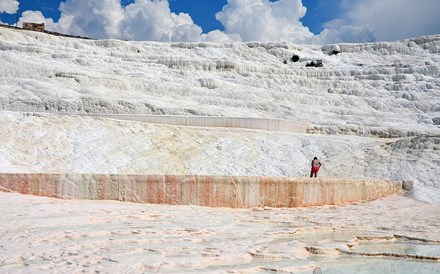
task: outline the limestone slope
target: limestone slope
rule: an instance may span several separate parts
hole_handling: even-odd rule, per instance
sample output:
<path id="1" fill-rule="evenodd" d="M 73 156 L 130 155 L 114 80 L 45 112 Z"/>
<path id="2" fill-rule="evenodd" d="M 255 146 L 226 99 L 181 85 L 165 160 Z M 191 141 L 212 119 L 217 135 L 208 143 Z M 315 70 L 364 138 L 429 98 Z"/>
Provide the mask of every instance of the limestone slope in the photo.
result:
<path id="1" fill-rule="evenodd" d="M 341 44 L 339 54 L 328 54 L 326 47 L 259 43 L 237 44 L 184 43 L 176 44 L 107 40 L 95 41 L 52 36 L 41 33 L 0 28 L 0 167 L 3 172 L 162 174 L 308 176 L 310 159 L 317 155 L 325 163 L 319 175 L 330 177 L 411 180 L 415 182 L 414 195 L 423 201 L 440 201 L 439 163 L 440 139 L 440 36 L 436 35 L 389 43 Z M 307 134 L 236 129 L 170 126 L 74 115 L 95 113 L 273 118 L 311 124 Z M 308 62 L 322 59 L 323 67 L 305 67 Z M 297 63 L 290 59 L 295 53 L 301 58 Z"/>

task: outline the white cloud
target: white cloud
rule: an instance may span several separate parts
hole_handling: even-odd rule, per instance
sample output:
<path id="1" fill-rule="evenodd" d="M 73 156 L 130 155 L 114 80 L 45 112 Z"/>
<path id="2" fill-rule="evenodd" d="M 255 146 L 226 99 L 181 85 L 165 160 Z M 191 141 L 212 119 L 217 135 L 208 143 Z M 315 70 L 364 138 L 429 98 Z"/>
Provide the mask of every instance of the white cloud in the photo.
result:
<path id="1" fill-rule="evenodd" d="M 341 0 L 342 16 L 325 24 L 325 29 L 318 35 L 314 35 L 300 23 L 300 19 L 305 15 L 306 9 L 302 4 L 302 0 L 281 0 L 274 2 L 267 0 L 229 0 L 226 6 L 215 16 L 224 25 L 226 34 L 236 34 L 244 41 L 254 40 L 275 42 L 282 41 L 297 43 L 313 43 L 320 44 L 327 43 L 350 42 L 390 41 L 428 34 L 436 34 L 440 32 L 440 0 L 392 0 L 387 1 L 381 0 Z"/>
<path id="2" fill-rule="evenodd" d="M 224 42 L 241 41 L 241 37 L 237 34 L 225 34 L 224 32 L 217 30 L 215 30 L 210 32 L 207 34 L 202 34 L 202 37 L 203 41 L 210 42 Z"/>
<path id="3" fill-rule="evenodd" d="M 52 18 L 45 18 L 40 11 L 25 11 L 18 24 L 21 25 L 24 21 L 37 22 L 44 22 L 48 30 L 100 39 L 112 38 L 127 40 L 147 40 L 168 42 L 187 41 L 199 41 L 220 42 L 243 41 L 281 42 L 304 43 L 318 43 L 359 39 L 363 39 L 363 33 L 361 28 L 350 28 L 344 27 L 339 30 L 325 31 L 317 37 L 299 22 L 306 13 L 306 9 L 302 4 L 301 0 L 281 0 L 274 2 L 267 0 L 230 0 L 215 17 L 226 27 L 224 32 L 217 30 L 202 35 L 202 29 L 194 23 L 189 15 L 184 13 L 175 14 L 171 11 L 167 0 L 137 0 L 124 8 L 119 0 L 68 0 L 60 5 L 61 16 L 58 22 L 53 22 Z"/>
<path id="4" fill-rule="evenodd" d="M 93 0 L 89 1 L 85 0 L 67 0 L 66 2 L 62 2 L 60 6 L 61 14 L 58 24 L 58 28 L 63 32 L 77 35 L 88 36 L 95 38 L 119 38 L 118 26 L 123 17 L 123 10 L 118 0 Z"/>
<path id="5" fill-rule="evenodd" d="M 192 41 L 199 40 L 201 36 L 202 30 L 199 26 L 194 24 L 190 16 L 184 13 L 176 14 L 171 12 L 170 10 L 168 1 L 137 0 L 136 2 L 127 6 L 124 13 L 124 19 L 121 20 L 120 29 L 121 34 L 124 38 L 132 40 L 176 41 Z"/>
<path id="6" fill-rule="evenodd" d="M 376 40 L 375 35 L 374 37 L 373 30 L 368 26 L 357 26 L 343 25 L 337 28 L 324 29 L 315 39 L 316 44 L 346 43 L 358 43 L 371 42 Z"/>
<path id="7" fill-rule="evenodd" d="M 44 23 L 46 29 L 52 29 L 56 26 L 54 22 L 51 18 L 45 18 L 41 11 L 24 11 L 22 15 L 18 22 L 18 26 L 21 27 L 23 26 L 23 22 L 42 23 Z"/>
<path id="8" fill-rule="evenodd" d="M 23 15 L 29 19 L 33 16 L 40 21 L 49 21 L 47 29 L 64 33 L 90 37 L 99 39 L 110 38 L 129 40 L 177 41 L 197 41 L 202 39 L 202 30 L 198 25 L 194 24 L 190 16 L 184 13 L 176 14 L 170 11 L 168 0 L 138 0 L 126 7 L 121 6 L 120 0 L 68 0 L 60 5 L 61 16 L 58 22 L 51 24 L 49 19 L 41 18 L 41 13 L 30 12 Z"/>
<path id="9" fill-rule="evenodd" d="M 61 15 L 59 21 L 54 24 L 52 19 L 45 19 L 41 13 L 29 12 L 24 14 L 29 21 L 33 18 L 40 22 L 45 22 L 47 29 L 59 32 L 101 39 L 108 38 L 114 38 L 128 40 L 179 41 L 208 41 L 212 42 L 247 41 L 254 41 L 307 43 L 313 41 L 314 36 L 307 27 L 303 27 L 299 19 L 305 15 L 306 9 L 302 4 L 301 0 L 281 0 L 274 2 L 267 0 L 230 0 L 217 17 L 225 27 L 225 33 L 217 30 L 202 35 L 202 29 L 194 23 L 189 15 L 184 13 L 176 14 L 170 11 L 168 0 L 137 0 L 133 3 L 125 7 L 121 6 L 120 0 L 68 0 L 60 4 Z"/>
<path id="10" fill-rule="evenodd" d="M 347 19 L 338 18 L 328 22 L 324 24 L 324 30 L 320 34 L 315 37 L 315 43 L 320 44 L 340 43 L 344 42 L 346 43 L 363 42 L 372 42 L 376 40 L 374 35 L 373 30 L 369 25 L 364 25 L 358 26 L 350 24 Z"/>
<path id="11" fill-rule="evenodd" d="M 300 20 L 306 13 L 306 9 L 302 4 L 301 0 L 280 0 L 276 2 L 272 2 L 268 0 L 228 0 L 228 2 L 219 13 L 216 14 L 216 19 L 220 21 L 225 28 L 226 34 L 232 34 L 239 35 L 243 41 L 283 42 L 285 41 L 289 42 L 304 43 L 312 40 L 313 35 L 308 28 L 303 26 Z"/>
<path id="12" fill-rule="evenodd" d="M 392 40 L 425 34 L 439 33 L 440 27 L 440 0 L 420 0 L 416 3 L 412 0 L 395 0 L 391 1 L 375 0 L 342 0 L 343 16 L 324 24 L 325 29 L 319 35 L 315 35 L 306 27 L 300 21 L 307 11 L 301 0 L 230 0 L 216 16 L 225 28 L 224 32 L 216 30 L 204 35 L 200 26 L 196 25 L 187 13 L 172 13 L 167 0 L 137 0 L 126 7 L 122 6 L 120 0 L 67 0 L 60 5 L 61 16 L 58 22 L 45 18 L 41 12 L 35 11 L 24 12 L 19 24 L 25 21 L 44 22 L 49 30 L 101 39 L 106 38 L 113 38 L 127 40 L 180 41 L 208 41 L 212 42 L 245 41 L 306 43 L 370 42 L 376 40 Z M 18 0 L 0 0 L 0 11 L 17 12 Z"/>
<path id="13" fill-rule="evenodd" d="M 137 0 L 124 8 L 118 0 L 69 0 L 61 5 L 62 14 L 58 24 L 61 31 L 74 34 L 88 36 L 95 38 L 115 38 L 127 40 L 148 40 L 168 42 L 171 41 L 197 41 L 201 39 L 202 29 L 194 23 L 189 15 L 184 13 L 176 14 L 171 12 L 168 1 L 148 0 Z M 87 5 L 87 9 L 83 8 Z"/>
<path id="14" fill-rule="evenodd" d="M 0 0 L 0 13 L 3 13 L 12 14 L 16 13 L 19 7 L 19 2 L 15 0 Z"/>
<path id="15" fill-rule="evenodd" d="M 303 26 L 300 20 L 306 13 L 307 9 L 303 5 L 301 0 L 279 0 L 275 2 L 267 0 L 228 0 L 222 11 L 216 14 L 216 18 L 222 23 L 225 28 L 225 32 L 230 35 L 234 34 L 244 41 L 282 42 L 301 43 L 312 43 L 317 44 L 347 42 L 370 42 L 375 40 L 372 28 L 366 24 L 350 25 L 348 19 L 333 20 L 325 25 L 325 29 L 318 35 L 314 35 L 307 27 Z"/>
<path id="16" fill-rule="evenodd" d="M 369 26 L 377 39 L 380 41 L 390 41 L 428 34 L 436 34 L 440 32 L 440 0 L 395 0 L 391 1 L 377 0 L 344 0 L 342 6 L 345 11 L 346 26 L 350 25 L 359 27 L 364 26 Z"/>

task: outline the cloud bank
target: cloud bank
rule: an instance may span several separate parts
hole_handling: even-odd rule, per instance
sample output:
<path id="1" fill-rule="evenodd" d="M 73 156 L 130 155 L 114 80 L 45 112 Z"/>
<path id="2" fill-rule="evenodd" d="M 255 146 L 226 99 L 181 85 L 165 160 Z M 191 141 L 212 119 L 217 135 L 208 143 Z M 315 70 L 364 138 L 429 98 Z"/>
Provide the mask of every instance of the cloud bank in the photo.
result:
<path id="1" fill-rule="evenodd" d="M 15 0 L 0 0 L 0 13 L 3 13 L 12 14 L 16 13 L 19 7 L 19 2 Z"/>
<path id="2" fill-rule="evenodd" d="M 227 4 L 223 7 L 222 11 L 216 14 L 216 18 L 220 21 L 225 28 L 226 34 L 238 34 L 243 41 L 285 42 L 294 41 L 298 43 L 310 42 L 313 38 L 314 34 L 310 32 L 308 28 L 303 26 L 300 20 L 306 13 L 307 9 L 302 4 L 301 0 L 280 0 L 276 2 L 272 2 L 268 0 L 229 0 Z"/>
<path id="3" fill-rule="evenodd" d="M 168 1 L 137 0 L 133 3 L 125 7 L 122 6 L 119 0 L 67 0 L 66 2 L 62 2 L 60 6 L 61 15 L 58 22 L 43 17 L 40 11 L 30 11 L 24 12 L 22 17 L 19 22 L 19 25 L 28 20 L 33 20 L 33 22 L 45 22 L 48 29 L 55 31 L 100 39 L 111 38 L 127 40 L 179 41 L 192 41 L 201 39 L 202 29 L 198 26 L 194 24 L 190 16 L 184 13 L 176 14 L 171 12 Z"/>
<path id="4" fill-rule="evenodd" d="M 372 29 L 377 40 L 384 41 L 391 41 L 405 38 L 409 38 L 423 34 L 436 34 L 440 33 L 440 0 L 395 0 L 391 1 L 377 0 L 344 0 L 342 3 L 342 9 L 344 9 L 346 24 L 357 26 L 367 25 Z"/>
<path id="5" fill-rule="evenodd" d="M 170 9 L 168 0 L 138 0 L 126 6 L 122 5 L 120 0 L 68 0 L 60 4 L 61 17 L 56 23 L 50 18 L 45 18 L 40 11 L 27 11 L 22 14 L 19 25 L 25 21 L 44 22 L 49 30 L 100 39 L 112 38 L 126 40 L 146 40 L 168 42 L 210 41 L 215 42 L 241 41 L 282 42 L 317 44 L 344 42 L 370 42 L 378 40 L 394 40 L 416 36 L 422 34 L 435 34 L 440 30 L 440 0 L 420 0 L 416 3 L 412 0 L 395 0 L 391 1 L 375 0 L 340 0 L 341 17 L 324 24 L 324 30 L 318 34 L 313 33 L 300 22 L 308 10 L 300 0 L 229 0 L 216 17 L 224 27 L 224 31 L 215 30 L 205 34 L 200 26 L 194 23 L 189 14 L 184 13 L 174 14 Z M 13 0 L 0 0 L 2 9 L 15 12 L 18 7 L 18 2 Z"/>

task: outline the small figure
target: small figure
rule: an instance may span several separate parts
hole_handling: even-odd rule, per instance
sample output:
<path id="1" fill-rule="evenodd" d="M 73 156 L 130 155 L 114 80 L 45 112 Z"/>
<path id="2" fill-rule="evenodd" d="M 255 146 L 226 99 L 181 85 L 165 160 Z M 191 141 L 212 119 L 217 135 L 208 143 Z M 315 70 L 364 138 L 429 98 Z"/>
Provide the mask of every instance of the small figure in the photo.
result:
<path id="1" fill-rule="evenodd" d="M 313 176 L 313 174 L 316 178 L 320 167 L 321 167 L 321 164 L 317 157 L 313 157 L 315 158 L 313 159 L 311 165 L 311 169 L 310 178 L 314 177 Z"/>
<path id="2" fill-rule="evenodd" d="M 313 271 L 313 274 L 322 274 L 322 271 L 320 267 L 315 267 Z"/>

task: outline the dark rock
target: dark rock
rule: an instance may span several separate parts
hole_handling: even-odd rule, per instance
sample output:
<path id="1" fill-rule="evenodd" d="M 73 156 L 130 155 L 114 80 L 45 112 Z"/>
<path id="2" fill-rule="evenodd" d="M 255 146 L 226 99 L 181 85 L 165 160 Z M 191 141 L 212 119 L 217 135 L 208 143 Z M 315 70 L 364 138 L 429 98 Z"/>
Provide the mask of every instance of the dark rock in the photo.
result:
<path id="1" fill-rule="evenodd" d="M 322 60 L 313 60 L 305 65 L 307 66 L 305 67 L 323 67 L 323 65 Z"/>
<path id="2" fill-rule="evenodd" d="M 292 56 L 291 60 L 292 62 L 296 62 L 299 61 L 300 57 L 299 56 L 295 54 L 295 55 Z"/>
<path id="3" fill-rule="evenodd" d="M 432 120 L 435 126 L 436 125 L 440 125 L 440 117 L 436 117 L 432 119 Z"/>

